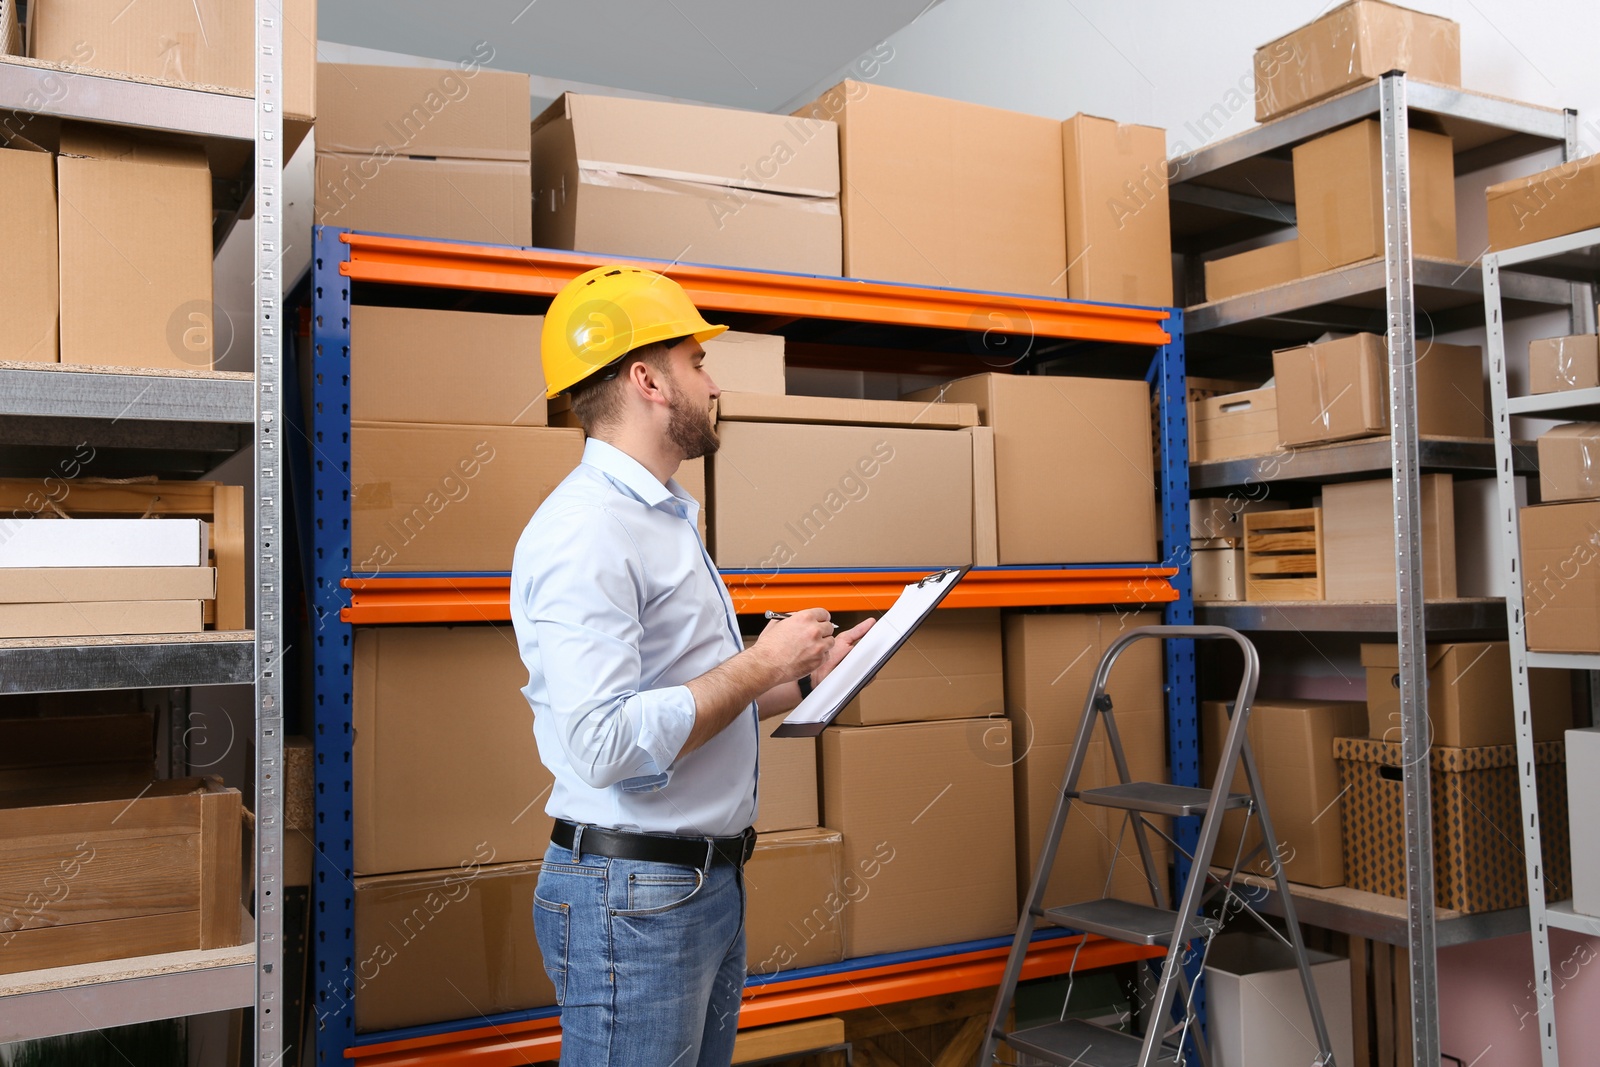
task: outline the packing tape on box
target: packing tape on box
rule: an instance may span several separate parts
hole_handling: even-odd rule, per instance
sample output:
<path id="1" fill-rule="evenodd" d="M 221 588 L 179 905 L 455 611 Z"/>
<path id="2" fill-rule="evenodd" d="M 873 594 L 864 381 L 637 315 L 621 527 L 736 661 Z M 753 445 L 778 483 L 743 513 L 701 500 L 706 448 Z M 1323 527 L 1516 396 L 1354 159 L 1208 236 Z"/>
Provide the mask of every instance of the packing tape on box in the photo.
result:
<path id="1" fill-rule="evenodd" d="M 351 510 L 371 510 L 388 509 L 393 507 L 392 482 L 376 482 L 353 485 L 351 495 Z"/>
<path id="2" fill-rule="evenodd" d="M 1576 489 L 1590 495 L 1600 492 L 1600 470 L 1595 469 L 1600 462 L 1600 452 L 1593 438 L 1580 438 L 1578 442 L 1579 458 Z"/>
<path id="3" fill-rule="evenodd" d="M 699 182 L 646 177 L 609 170 L 579 168 L 579 181 L 581 185 L 669 195 L 687 196 L 704 200 L 728 200 L 733 210 L 751 202 L 792 210 L 835 216 L 840 214 L 838 199 L 834 198 L 772 193 Z"/>
<path id="4" fill-rule="evenodd" d="M 1311 345 L 1307 350 L 1311 361 L 1313 378 L 1315 385 L 1317 411 L 1313 417 L 1313 424 L 1319 424 L 1323 432 L 1331 432 L 1331 403 L 1325 399 L 1327 388 L 1326 378 L 1327 368 L 1318 351 L 1316 345 Z"/>
<path id="5" fill-rule="evenodd" d="M 1577 338 L 1562 337 L 1555 340 L 1555 379 L 1564 390 L 1579 387 L 1575 356 L 1576 345 L 1568 342 L 1576 342 Z"/>

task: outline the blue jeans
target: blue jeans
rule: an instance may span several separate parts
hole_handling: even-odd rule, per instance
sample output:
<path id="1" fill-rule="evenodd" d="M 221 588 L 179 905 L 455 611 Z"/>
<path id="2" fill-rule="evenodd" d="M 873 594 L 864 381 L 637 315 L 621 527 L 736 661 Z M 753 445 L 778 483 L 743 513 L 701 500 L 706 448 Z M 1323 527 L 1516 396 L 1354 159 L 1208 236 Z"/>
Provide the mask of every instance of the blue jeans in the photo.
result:
<path id="1" fill-rule="evenodd" d="M 562 1067 L 726 1067 L 731 1061 L 746 968 L 743 873 L 725 863 L 703 872 L 690 867 L 573 853 L 552 843 L 547 850 L 536 887 L 534 917 L 537 940 L 561 1010 Z"/>

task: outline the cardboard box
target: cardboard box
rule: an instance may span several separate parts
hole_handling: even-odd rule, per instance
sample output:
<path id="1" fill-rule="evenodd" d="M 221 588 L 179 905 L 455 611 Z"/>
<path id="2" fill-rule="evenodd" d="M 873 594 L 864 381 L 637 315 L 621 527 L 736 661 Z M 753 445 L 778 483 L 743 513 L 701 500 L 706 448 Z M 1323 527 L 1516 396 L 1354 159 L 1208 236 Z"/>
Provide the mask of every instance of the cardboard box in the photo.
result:
<path id="1" fill-rule="evenodd" d="M 980 567 L 999 566 L 999 549 L 994 432 L 992 427 L 975 426 L 965 430 L 972 437 L 973 467 L 973 533 L 974 565 Z"/>
<path id="2" fill-rule="evenodd" d="M 1369 481 L 1325 484 L 1322 497 L 1323 555 L 1325 566 L 1325 598 L 1331 601 L 1368 601 L 1393 602 L 1396 597 L 1394 491 L 1392 478 Z M 1420 475 L 1423 588 L 1425 599 L 1452 598 L 1458 595 L 1455 564 L 1455 516 L 1452 475 L 1446 474 Z"/>
<path id="3" fill-rule="evenodd" d="M 1191 497 L 1189 506 L 1190 516 L 1190 537 L 1192 543 L 1206 542 L 1205 547 L 1242 547 L 1244 538 L 1242 518 L 1245 513 L 1284 510 L 1288 508 L 1287 502 L 1274 499 L 1248 499 L 1241 496 L 1231 495 L 1227 497 Z"/>
<path id="4" fill-rule="evenodd" d="M 539 426 L 546 424 L 545 386 L 540 357 L 540 338 L 544 317 L 358 305 L 351 308 L 351 418 L 360 421 Z"/>
<path id="5" fill-rule="evenodd" d="M 548 1006 L 556 1003 L 556 992 L 543 967 L 532 920 L 539 863 L 498 863 L 487 853 L 452 869 L 356 879 L 354 897 L 355 985 L 355 1028 L 362 1033 Z"/>
<path id="6" fill-rule="evenodd" d="M 31 604 L 124 600 L 210 600 L 216 597 L 216 569 L 211 567 L 187 566 L 130 566 L 126 567 L 61 567 L 27 568 L 0 567 L 0 604 Z"/>
<path id="7" fill-rule="evenodd" d="M 1309 275 L 1384 255 L 1385 243 L 1380 123 L 1368 119 L 1298 145 L 1292 150 L 1301 275 Z M 1449 136 L 1413 129 L 1409 131 L 1410 214 L 1413 255 L 1454 261 L 1457 257 L 1453 156 L 1453 142 Z"/>
<path id="8" fill-rule="evenodd" d="M 979 421 L 978 407 L 970 403 L 941 403 L 733 392 L 728 390 L 718 398 L 718 419 L 722 422 L 773 422 L 791 424 L 838 424 L 935 429 L 956 429 L 977 426 Z"/>
<path id="9" fill-rule="evenodd" d="M 1358 701 L 1258 700 L 1251 710 L 1247 731 L 1279 848 L 1277 856 L 1263 852 L 1243 868 L 1270 877 L 1275 875 L 1275 857 L 1290 881 L 1322 888 L 1344 884 L 1338 804 L 1341 786 L 1333 749 L 1333 738 L 1367 733 L 1367 707 Z M 1254 850 L 1263 842 L 1258 815 L 1233 810 L 1225 815 L 1213 862 L 1225 867 Z M 1209 788 L 1215 781 L 1230 720 L 1228 708 L 1232 702 L 1206 701 L 1202 708 L 1203 783 Z M 1235 792 L 1248 792 L 1241 762 L 1230 789 Z"/>
<path id="10" fill-rule="evenodd" d="M 1194 548 L 1191 558 L 1192 599 L 1197 602 L 1220 601 L 1241 601 L 1246 599 L 1246 591 L 1244 549 L 1231 547 Z"/>
<path id="11" fill-rule="evenodd" d="M 1011 734 L 1004 720 L 960 720 L 883 726 L 830 728 L 820 735 L 824 825 L 843 834 L 842 882 L 855 879 L 860 888 L 845 911 L 845 959 L 1000 936 L 1013 929 L 1017 918 L 1013 841 L 1007 830 L 1012 816 Z"/>
<path id="12" fill-rule="evenodd" d="M 972 560 L 971 437 L 949 431 L 882 427 L 742 422 L 724 422 L 718 427 L 722 445 L 710 461 L 711 549 L 718 566 L 775 572 L 792 567 L 886 566 L 914 568 L 962 565 Z"/>
<path id="13" fill-rule="evenodd" d="M 757 815 L 754 825 L 757 831 L 764 834 L 777 831 L 802 830 L 816 827 L 820 822 L 816 738 L 772 737 L 773 731 L 784 721 L 781 715 L 760 722 L 758 802 Z"/>
<path id="14" fill-rule="evenodd" d="M 27 604 L 12 603 L 0 604 L 0 636 L 11 638 L 102 636 L 199 632 L 205 628 L 201 601 L 154 600 Z"/>
<path id="15" fill-rule="evenodd" d="M 844 842 L 841 833 L 825 828 L 759 834 L 753 855 L 745 865 L 747 970 L 750 976 L 767 976 L 841 961 L 844 957 L 844 925 L 852 894 L 859 894 L 864 884 L 855 872 L 846 879 L 843 869 Z"/>
<path id="16" fill-rule="evenodd" d="M 5 538 L 0 540 L 0 569 L 107 567 L 197 567 L 207 564 L 209 547 L 207 524 L 197 519 L 164 518 L 159 520 L 131 519 L 16 520 L 8 524 Z"/>
<path id="17" fill-rule="evenodd" d="M 1279 437 L 1276 387 L 1268 387 L 1221 395 L 1193 402 L 1190 406 L 1191 462 L 1211 462 L 1243 456 L 1267 455 L 1279 450 Z"/>
<path id="18" fill-rule="evenodd" d="M 1166 130 L 1078 114 L 1062 123 L 1069 297 L 1079 299 L 1138 305 L 1169 306 L 1173 304 L 1170 215 L 1168 199 Z"/>
<path id="19" fill-rule="evenodd" d="M 1568 812 L 1593 813 L 1600 810 L 1600 727 L 1568 730 L 1565 736 Z M 1600 839 L 1581 817 L 1573 826 L 1569 841 L 1572 856 L 1573 910 L 1582 915 L 1600 916 Z"/>
<path id="20" fill-rule="evenodd" d="M 1242 933 L 1225 933 L 1210 943 L 1204 956 L 1207 997 L 1207 1033 L 1212 1062 L 1227 1067 L 1279 1067 L 1286 1064 L 1314 1062 L 1320 1054 L 1295 954 L 1280 941 Z M 1355 1063 L 1350 960 L 1308 948 L 1307 957 L 1335 1064 Z"/>
<path id="21" fill-rule="evenodd" d="M 1001 565 L 1153 561 L 1158 559 L 1149 395 L 1144 382 L 992 373 L 973 376 L 909 394 L 908 399 L 976 404 L 981 422 L 994 430 L 998 558 Z M 1038 490 L 1040 471 L 1051 470 L 1053 491 L 1042 496 Z M 1083 522 L 1083 508 L 1091 501 L 1096 519 Z"/>
<path id="22" fill-rule="evenodd" d="M 1059 121 L 855 81 L 844 81 L 795 113 L 808 125 L 837 121 L 840 153 L 844 273 L 849 277 L 1000 292 L 1063 297 L 1068 295 L 1062 130 Z"/>
<path id="23" fill-rule="evenodd" d="M 382 233 L 523 246 L 532 244 L 530 178 L 527 163 L 473 160 L 382 158 L 319 152 L 315 161 L 315 219 L 318 224 Z"/>
<path id="24" fill-rule="evenodd" d="M 877 725 L 889 723 L 989 717 L 1004 712 L 1003 657 L 999 609 L 952 609 L 934 611 L 882 668 L 867 687 L 841 711 L 835 722 L 841 725 Z M 835 616 L 841 627 L 851 626 L 871 613 L 849 613 Z"/>
<path id="25" fill-rule="evenodd" d="M 36 59 L 165 82 L 254 93 L 255 19 L 252 5 L 231 0 L 142 0 L 134 5 L 112 0 L 35 0 L 29 7 L 29 54 Z M 316 0 L 283 0 L 283 110 L 286 117 L 308 121 L 317 116 L 315 52 L 318 35 Z"/>
<path id="26" fill-rule="evenodd" d="M 149 954 L 230 947 L 241 943 L 241 795 L 215 778 L 184 778 L 126 786 L 111 784 L 12 791 L 0 796 L 0 898 L 12 903 L 0 925 L 6 939 L 0 972 L 5 974 Z"/>
<path id="27" fill-rule="evenodd" d="M 1460 26 L 1453 21 L 1375 0 L 1351 0 L 1302 27 L 1259 48 L 1255 53 L 1256 121 L 1263 122 L 1374 79 L 1391 70 L 1404 70 L 1415 80 L 1450 86 L 1461 85 Z"/>
<path id="28" fill-rule="evenodd" d="M 786 391 L 783 335 L 728 331 L 702 344 L 705 355 L 702 365 L 721 391 L 783 395 Z"/>
<path id="29" fill-rule="evenodd" d="M 1540 476 L 1540 496 L 1543 503 L 1600 498 L 1600 422 L 1575 422 L 1558 426 L 1543 433 L 1537 439 Z"/>
<path id="30" fill-rule="evenodd" d="M 1520 508 L 1523 590 L 1528 649 L 1535 651 L 1600 653 L 1600 502 L 1586 502 Z"/>
<path id="31" fill-rule="evenodd" d="M 1497 251 L 1600 226 L 1600 155 L 1592 155 L 1564 163 L 1536 174 L 1491 185 L 1485 190 L 1488 218 L 1489 251 Z"/>
<path id="32" fill-rule="evenodd" d="M 529 677 L 509 627 L 484 625 L 448 627 L 376 627 L 356 631 L 352 680 L 352 787 L 353 871 L 361 875 L 451 868 L 488 849 L 499 863 L 540 859 L 549 843 L 552 819 L 544 813 L 554 779 L 541 761 L 533 733 L 533 712 L 521 691 Z"/>
<path id="33" fill-rule="evenodd" d="M 1593 334 L 1537 339 L 1529 343 L 1529 394 L 1541 394 L 1600 386 L 1600 338 Z"/>
<path id="34" fill-rule="evenodd" d="M 1302 277 L 1301 262 L 1298 237 L 1239 253 L 1204 262 L 1205 302 L 1212 302 L 1277 286 Z"/>
<path id="35" fill-rule="evenodd" d="M 674 103 L 566 93 L 532 122 L 535 243 L 546 247 L 837 276 L 841 266 L 838 133 L 833 122 L 810 123 L 780 115 Z"/>
<path id="36" fill-rule="evenodd" d="M 49 153 L 18 148 L 0 148 L 0 246 L 7 250 L 0 262 L 0 317 L 8 326 L 0 335 L 0 359 L 56 363 L 59 359 L 59 292 L 57 215 L 54 160 Z"/>
<path id="37" fill-rule="evenodd" d="M 1378 335 L 1365 333 L 1273 352 L 1273 363 L 1278 397 L 1280 441 L 1287 444 L 1311 444 L 1386 434 L 1389 428 L 1388 353 L 1384 339 Z M 1419 344 L 1415 370 L 1418 431 L 1420 435 L 1481 438 L 1488 434 L 1488 407 L 1480 348 L 1437 343 Z"/>
<path id="38" fill-rule="evenodd" d="M 1461 749 L 1515 744 L 1515 719 L 1508 643 L 1501 642 L 1431 644 L 1427 648 L 1428 713 L 1431 744 Z M 1400 741 L 1399 657 L 1397 644 L 1361 644 L 1361 662 L 1365 669 L 1369 726 L 1368 737 L 1388 741 Z M 1563 670 L 1533 669 L 1528 672 L 1532 731 L 1536 742 L 1557 741 L 1574 722 L 1570 678 Z"/>
<path id="39" fill-rule="evenodd" d="M 1498 482 L 1494 477 L 1471 478 L 1457 477 L 1452 488 L 1455 507 L 1457 594 L 1461 597 L 1506 597 L 1509 585 L 1504 533 L 1507 517 L 1500 507 Z M 1520 475 L 1514 478 L 1515 507 L 1519 508 L 1527 506 L 1528 478 Z"/>
<path id="40" fill-rule="evenodd" d="M 211 176 L 202 150 L 144 145 L 97 131 L 86 133 L 70 127 L 63 129 L 57 171 L 60 290 L 60 359 L 62 363 L 210 371 L 213 347 Z"/>
<path id="41" fill-rule="evenodd" d="M 388 572 L 509 570 L 516 541 L 537 507 L 582 460 L 582 431 L 560 428 L 506 427 L 360 422 L 351 425 L 351 557 L 355 575 L 369 577 Z"/>
<path id="42" fill-rule="evenodd" d="M 1516 746 L 1481 748 L 1430 748 L 1436 907 L 1470 913 L 1527 907 L 1527 879 L 1520 835 L 1507 832 L 1521 825 Z M 1346 736 L 1334 742 L 1344 792 L 1342 805 L 1343 853 L 1349 887 L 1392 897 L 1405 897 L 1407 868 L 1403 810 L 1404 798 L 1401 743 Z M 1570 897 L 1570 860 L 1562 742 L 1535 745 L 1535 769 L 1547 900 L 1561 900 Z"/>

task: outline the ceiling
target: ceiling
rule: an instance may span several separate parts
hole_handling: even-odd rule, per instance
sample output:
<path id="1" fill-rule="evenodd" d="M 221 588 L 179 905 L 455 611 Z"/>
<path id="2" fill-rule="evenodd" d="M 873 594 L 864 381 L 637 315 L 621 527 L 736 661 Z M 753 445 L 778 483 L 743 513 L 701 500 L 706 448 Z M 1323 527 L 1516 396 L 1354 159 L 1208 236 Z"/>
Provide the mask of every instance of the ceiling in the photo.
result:
<path id="1" fill-rule="evenodd" d="M 327 42 L 454 62 L 483 54 L 482 41 L 493 51 L 486 66 L 523 72 L 549 81 L 589 87 L 612 87 L 643 94 L 765 111 L 786 110 L 803 102 L 856 59 L 940 0 L 619 0 L 484 0 L 447 6 L 432 0 L 320 0 L 318 38 Z"/>

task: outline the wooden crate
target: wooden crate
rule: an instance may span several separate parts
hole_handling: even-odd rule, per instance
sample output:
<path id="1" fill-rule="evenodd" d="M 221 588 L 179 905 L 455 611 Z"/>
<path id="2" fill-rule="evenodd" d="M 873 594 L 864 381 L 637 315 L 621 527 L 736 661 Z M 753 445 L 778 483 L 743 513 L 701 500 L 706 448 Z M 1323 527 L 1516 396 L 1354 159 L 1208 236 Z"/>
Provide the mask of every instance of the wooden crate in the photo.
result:
<path id="1" fill-rule="evenodd" d="M 217 599 L 205 605 L 205 621 L 216 630 L 245 630 L 245 540 L 243 487 L 204 481 L 110 481 L 81 478 L 66 480 L 53 477 L 44 479 L 0 478 L 0 513 L 13 518 L 58 518 L 63 515 L 76 518 L 178 517 L 203 519 L 209 524 L 212 564 L 217 570 Z"/>
<path id="2" fill-rule="evenodd" d="M 241 937 L 242 811 L 240 793 L 213 777 L 156 781 L 138 789 L 114 784 L 0 793 L 0 974 L 158 953 L 237 946 Z"/>
<path id="3" fill-rule="evenodd" d="M 1243 515 L 1245 539 L 1246 601 L 1280 601 L 1322 600 L 1325 595 L 1325 575 L 1321 508 L 1304 508 L 1279 511 L 1247 513 Z"/>

